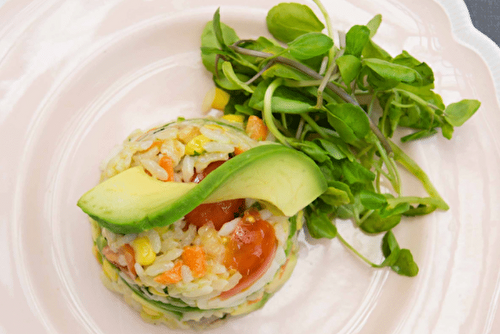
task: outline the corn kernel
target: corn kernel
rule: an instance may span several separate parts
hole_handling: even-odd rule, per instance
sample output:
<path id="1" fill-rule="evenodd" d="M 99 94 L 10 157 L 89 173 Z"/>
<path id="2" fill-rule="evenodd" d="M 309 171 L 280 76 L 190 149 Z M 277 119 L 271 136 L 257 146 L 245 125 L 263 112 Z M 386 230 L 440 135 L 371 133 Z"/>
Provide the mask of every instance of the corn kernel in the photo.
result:
<path id="1" fill-rule="evenodd" d="M 220 110 L 224 110 L 225 107 L 229 101 L 230 97 L 230 95 L 225 91 L 221 89 L 216 87 L 215 91 L 215 95 L 214 99 L 212 103 L 212 108 Z"/>
<path id="2" fill-rule="evenodd" d="M 244 117 L 243 115 L 227 114 L 228 115 L 224 115 L 222 118 L 228 121 L 242 123 L 244 121 Z"/>
<path id="3" fill-rule="evenodd" d="M 212 130 L 219 130 L 223 132 L 225 132 L 225 130 L 222 126 L 215 124 L 208 124 L 203 126 L 206 128 Z"/>
<path id="4" fill-rule="evenodd" d="M 162 291 L 156 289 L 152 287 L 148 287 L 150 288 L 148 289 L 150 293 L 155 295 L 164 297 L 168 295 L 166 294 Z"/>
<path id="5" fill-rule="evenodd" d="M 97 222 L 95 220 L 91 219 L 90 218 L 91 226 L 91 232 L 93 241 L 95 241 L 100 234 L 101 236 L 101 229 Z"/>
<path id="6" fill-rule="evenodd" d="M 153 317 L 160 317 L 161 315 L 161 313 L 157 311 L 152 309 L 153 308 L 148 307 L 145 305 L 143 305 L 143 311 L 147 314 Z"/>
<path id="7" fill-rule="evenodd" d="M 296 220 L 297 221 L 296 228 L 298 230 L 302 229 L 304 221 L 304 213 L 302 210 L 298 212 Z"/>
<path id="8" fill-rule="evenodd" d="M 92 248 L 92 252 L 97 261 L 101 264 L 102 264 L 102 255 L 100 254 L 98 249 L 96 245 L 95 244 Z"/>
<path id="9" fill-rule="evenodd" d="M 118 274 L 111 264 L 107 261 L 108 260 L 103 259 L 103 264 L 102 268 L 104 273 L 111 281 L 116 282 L 118 279 Z"/>
<path id="10" fill-rule="evenodd" d="M 143 266 L 151 265 L 156 259 L 156 254 L 153 250 L 150 242 L 147 237 L 140 237 L 131 242 L 131 244 L 134 250 L 136 262 Z"/>
<path id="11" fill-rule="evenodd" d="M 178 132 L 177 137 L 183 144 L 187 144 L 190 141 L 197 136 L 201 134 L 199 128 L 194 126 L 188 125 L 183 128 Z"/>
<path id="12" fill-rule="evenodd" d="M 223 110 L 229 101 L 230 95 L 225 91 L 219 88 L 215 87 L 208 91 L 202 104 L 202 112 L 207 113 L 210 109 L 214 109 Z"/>
<path id="13" fill-rule="evenodd" d="M 203 145 L 209 142 L 211 140 L 210 139 L 203 135 L 199 135 L 189 141 L 186 146 L 185 152 L 187 155 L 191 155 L 200 154 L 204 152 Z"/>

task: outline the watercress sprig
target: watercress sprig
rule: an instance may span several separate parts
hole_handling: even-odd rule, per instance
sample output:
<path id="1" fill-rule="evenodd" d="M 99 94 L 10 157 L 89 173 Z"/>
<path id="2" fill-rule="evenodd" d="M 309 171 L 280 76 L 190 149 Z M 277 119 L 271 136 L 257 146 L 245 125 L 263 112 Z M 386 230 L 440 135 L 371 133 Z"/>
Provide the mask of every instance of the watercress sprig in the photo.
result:
<path id="1" fill-rule="evenodd" d="M 323 15 L 328 30 L 324 34 L 325 25 L 308 6 L 295 3 L 281 3 L 271 9 L 266 18 L 268 30 L 277 41 L 262 36 L 256 39 L 241 39 L 232 28 L 221 22 L 219 8 L 215 13 L 212 21 L 207 23 L 201 37 L 201 52 L 203 64 L 212 74 L 216 85 L 230 94 L 230 100 L 223 112 L 248 116 L 255 115 L 263 118 L 269 130 L 279 142 L 303 152 L 316 162 L 327 180 L 329 189 L 305 209 L 308 231 L 313 238 L 335 238 L 374 268 L 388 267 L 401 275 L 416 276 L 418 268 L 409 249 L 401 249 L 391 230 L 402 221 L 402 217 L 428 214 L 437 209 L 448 211 L 448 207 L 423 170 L 390 139 L 398 128 L 415 129 L 412 133 L 402 138 L 402 142 L 415 140 L 441 132 L 444 137 L 450 139 L 455 127 L 461 126 L 478 110 L 480 103 L 475 100 L 464 100 L 445 106 L 440 96 L 434 92 L 434 75 L 431 68 L 405 51 L 394 57 L 373 41 L 383 18 L 378 14 L 365 25 L 354 25 L 346 33 L 338 32 L 340 44 L 334 45 L 334 33 L 332 20 L 319 0 L 314 0 Z M 380 264 L 373 263 L 348 243 L 336 230 L 336 221 L 340 219 L 350 219 L 361 232 L 369 235 L 383 233 L 381 252 L 384 258 Z M 403 194 L 399 168 L 405 169 L 421 182 L 428 195 L 423 197 Z M 393 189 L 382 188 L 383 180 L 387 180 Z M 367 96 L 370 102 L 363 104 Z"/>

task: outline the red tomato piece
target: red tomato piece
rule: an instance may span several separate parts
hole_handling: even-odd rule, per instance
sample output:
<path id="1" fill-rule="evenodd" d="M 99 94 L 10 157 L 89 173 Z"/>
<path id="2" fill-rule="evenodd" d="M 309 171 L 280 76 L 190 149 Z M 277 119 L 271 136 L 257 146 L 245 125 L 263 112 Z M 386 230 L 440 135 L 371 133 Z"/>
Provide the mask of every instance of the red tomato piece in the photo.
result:
<path id="1" fill-rule="evenodd" d="M 230 221 L 239 216 L 244 209 L 245 201 L 244 199 L 234 199 L 236 200 L 231 200 L 214 203 L 202 204 L 197 207 L 185 216 L 185 219 L 188 224 L 197 226 L 198 228 L 208 224 L 212 224 L 216 230 L 219 230 L 225 223 Z M 194 175 L 191 181 L 197 183 L 201 182 L 208 174 L 224 163 L 224 161 L 217 161 L 208 165 L 203 172 Z"/>
<path id="2" fill-rule="evenodd" d="M 270 223 L 261 219 L 257 212 L 254 212 L 249 215 L 245 213 L 245 216 L 235 229 L 226 247 L 225 267 L 236 269 L 243 276 L 237 285 L 231 289 L 222 293 L 220 299 L 226 299 L 244 290 L 249 287 L 263 275 L 269 268 L 275 255 L 277 246 L 277 242 L 274 229 Z"/>
<path id="3" fill-rule="evenodd" d="M 192 177 L 191 182 L 199 183 L 200 182 L 211 172 L 217 168 L 225 162 L 226 161 L 216 161 L 211 163 L 202 171 L 204 172 L 198 173 L 196 174 Z"/>
<path id="4" fill-rule="evenodd" d="M 199 228 L 207 224 L 212 224 L 216 230 L 219 230 L 225 223 L 230 221 L 239 216 L 239 213 L 244 209 L 245 201 L 244 199 L 237 199 L 235 200 L 231 200 L 214 203 L 205 204 L 201 204 L 185 216 L 185 219 L 188 224 L 197 226 Z"/>

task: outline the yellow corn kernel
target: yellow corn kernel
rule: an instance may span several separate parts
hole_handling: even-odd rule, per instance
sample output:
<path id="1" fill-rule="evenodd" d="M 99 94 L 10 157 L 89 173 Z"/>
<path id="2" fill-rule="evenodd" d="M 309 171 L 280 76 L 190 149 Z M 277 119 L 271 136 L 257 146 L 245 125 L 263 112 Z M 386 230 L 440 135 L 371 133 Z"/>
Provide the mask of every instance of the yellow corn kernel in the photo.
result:
<path id="1" fill-rule="evenodd" d="M 131 244 L 134 250 L 136 262 L 143 266 L 151 265 L 156 259 L 156 254 L 153 250 L 150 242 L 147 237 L 141 237 L 134 239 Z"/>
<path id="2" fill-rule="evenodd" d="M 150 293 L 154 294 L 155 295 L 164 297 L 168 295 L 166 294 L 162 291 L 156 289 L 152 287 L 149 287 L 148 289 Z"/>
<path id="3" fill-rule="evenodd" d="M 225 132 L 225 130 L 222 126 L 215 124 L 208 124 L 203 126 L 206 128 L 212 130 L 219 130 L 223 132 Z"/>
<path id="4" fill-rule="evenodd" d="M 104 273 L 111 281 L 116 282 L 118 279 L 118 274 L 111 264 L 107 261 L 108 260 L 103 259 L 103 263 L 102 268 Z"/>
<path id="5" fill-rule="evenodd" d="M 225 107 L 229 101 L 230 97 L 230 95 L 225 91 L 221 89 L 216 87 L 215 90 L 215 95 L 214 99 L 212 103 L 212 108 L 220 110 L 224 110 Z"/>
<path id="6" fill-rule="evenodd" d="M 95 244 L 92 248 L 92 252 L 97 261 L 101 264 L 102 264 L 102 255 L 100 254 L 98 249 L 96 245 Z"/>
<path id="7" fill-rule="evenodd" d="M 178 132 L 177 136 L 180 141 L 184 144 L 186 144 L 191 140 L 197 136 L 201 134 L 199 128 L 195 126 L 187 125 L 189 126 L 186 126 L 180 130 Z"/>
<path id="8" fill-rule="evenodd" d="M 228 115 L 224 115 L 222 118 L 228 121 L 233 122 L 243 123 L 244 119 L 244 117 L 243 115 L 227 114 Z"/>
<path id="9" fill-rule="evenodd" d="M 297 220 L 296 229 L 298 230 L 302 229 L 304 221 L 304 213 L 302 210 L 298 212 L 297 215 L 296 222 Z"/>
<path id="10" fill-rule="evenodd" d="M 210 139 L 203 135 L 199 135 L 197 136 L 187 143 L 185 150 L 186 155 L 191 155 L 200 154 L 204 152 L 203 145 L 211 141 Z"/>
<path id="11" fill-rule="evenodd" d="M 161 315 L 161 313 L 145 305 L 142 305 L 143 309 L 144 312 L 149 315 L 153 317 L 160 317 Z"/>
<path id="12" fill-rule="evenodd" d="M 215 87 L 208 91 L 202 104 L 202 110 L 205 114 L 211 109 L 223 110 L 229 101 L 230 95 L 226 92 L 219 88 Z"/>
<path id="13" fill-rule="evenodd" d="M 100 234 L 101 236 L 101 228 L 95 220 L 91 219 L 90 218 L 91 226 L 91 232 L 93 241 L 95 241 Z"/>

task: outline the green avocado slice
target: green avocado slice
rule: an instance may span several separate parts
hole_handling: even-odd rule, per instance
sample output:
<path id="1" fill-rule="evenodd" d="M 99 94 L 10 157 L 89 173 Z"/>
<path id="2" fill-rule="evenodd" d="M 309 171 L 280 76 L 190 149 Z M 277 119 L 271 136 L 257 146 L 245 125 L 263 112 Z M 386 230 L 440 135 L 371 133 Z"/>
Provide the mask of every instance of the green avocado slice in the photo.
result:
<path id="1" fill-rule="evenodd" d="M 131 168 L 98 185 L 83 195 L 78 202 L 78 206 L 101 225 L 115 233 L 136 233 L 156 227 L 169 225 L 186 215 L 200 204 L 240 198 L 251 198 L 268 202 L 274 206 L 287 216 L 292 216 L 309 204 L 327 189 L 327 183 L 319 168 L 309 157 L 295 150 L 276 144 L 258 146 L 234 157 L 213 171 L 198 184 L 190 183 L 163 182 L 147 175 L 141 167 Z"/>

